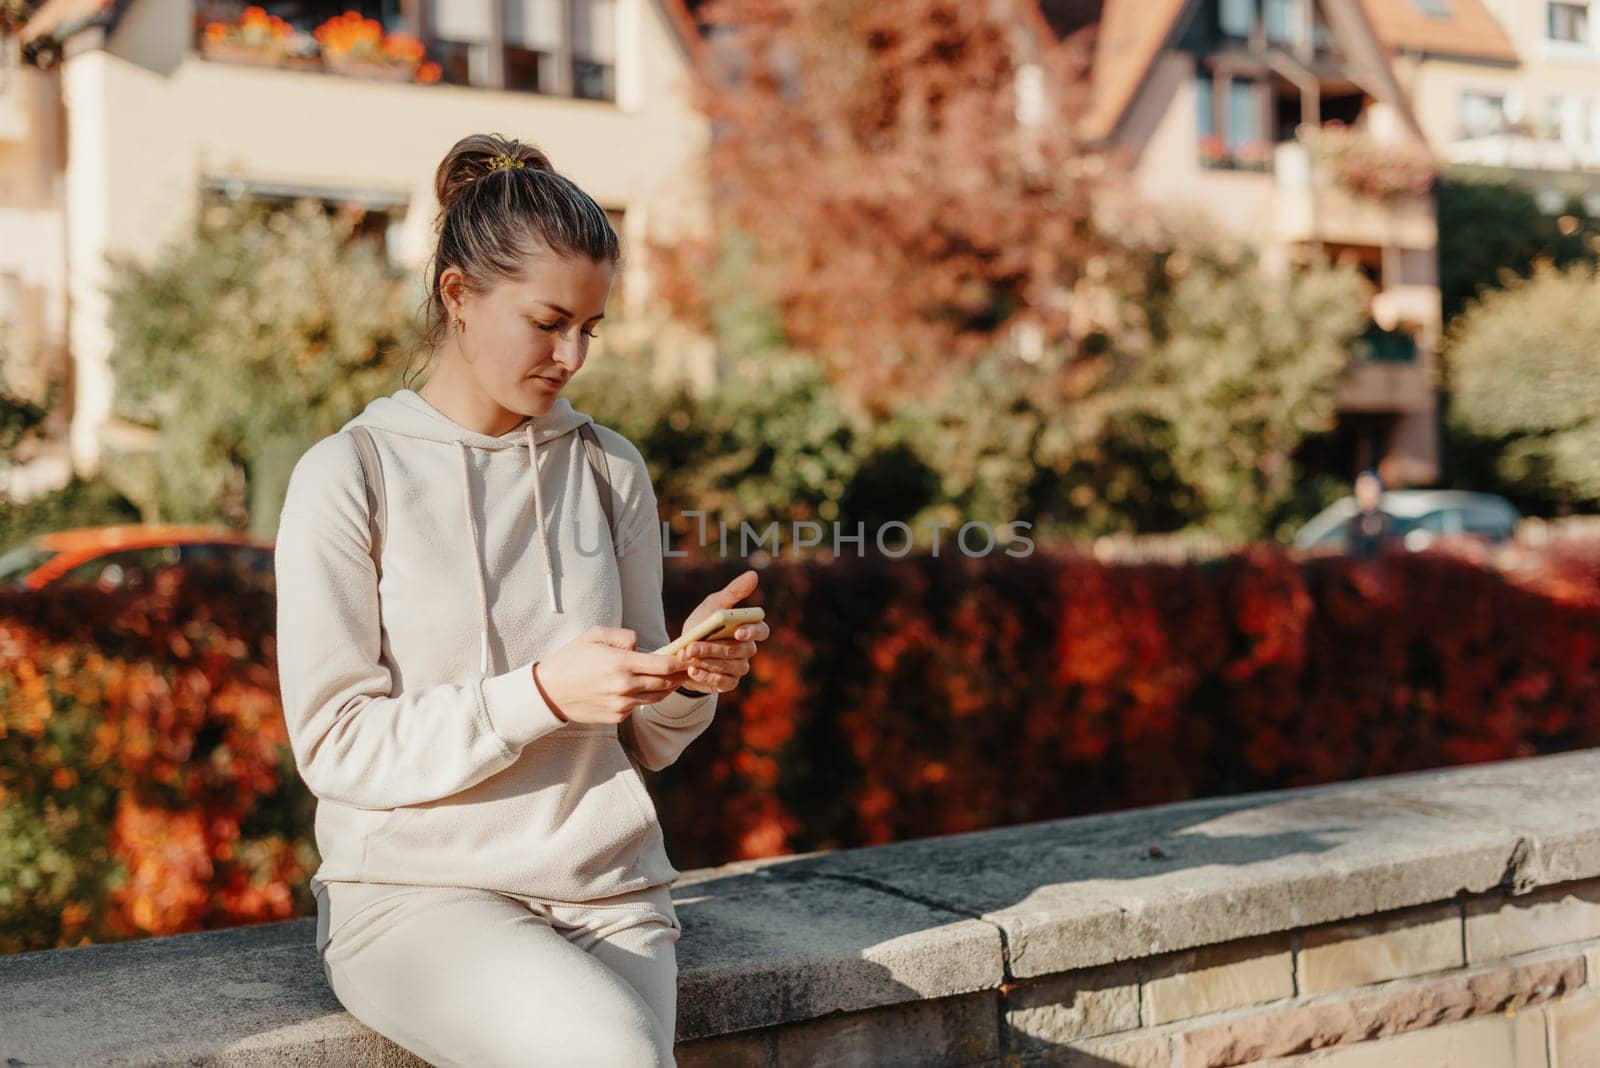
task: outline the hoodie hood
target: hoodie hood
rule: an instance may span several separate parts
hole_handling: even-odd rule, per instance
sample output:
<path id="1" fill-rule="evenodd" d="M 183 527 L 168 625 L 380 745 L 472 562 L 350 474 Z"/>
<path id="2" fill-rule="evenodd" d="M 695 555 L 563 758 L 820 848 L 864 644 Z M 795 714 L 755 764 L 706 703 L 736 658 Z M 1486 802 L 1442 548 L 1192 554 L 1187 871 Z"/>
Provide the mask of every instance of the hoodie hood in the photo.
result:
<path id="1" fill-rule="evenodd" d="M 453 445 L 459 450 L 461 465 L 461 497 L 469 531 L 480 606 L 481 672 L 488 674 L 490 662 L 490 620 L 480 538 L 472 509 L 469 449 L 495 451 L 526 449 L 527 462 L 533 471 L 535 524 L 545 567 L 546 588 L 552 612 L 563 612 L 556 589 L 549 535 L 546 527 L 537 461 L 539 447 L 594 421 L 590 416 L 575 409 L 567 397 L 559 396 L 548 413 L 527 417 L 522 423 L 499 435 L 483 434 L 459 424 L 408 387 L 393 394 L 372 399 L 363 411 L 345 423 L 341 430 L 361 425 L 377 428 L 389 433 Z"/>
<path id="2" fill-rule="evenodd" d="M 357 425 L 369 425 L 393 433 L 435 441 L 494 451 L 511 448 L 531 447 L 533 443 L 542 444 L 594 421 L 590 416 L 575 409 L 567 396 L 559 396 L 548 413 L 529 417 L 518 425 L 498 436 L 479 433 L 457 423 L 411 389 L 405 387 L 391 395 L 378 397 L 369 402 L 363 411 L 348 421 L 342 429 Z"/>

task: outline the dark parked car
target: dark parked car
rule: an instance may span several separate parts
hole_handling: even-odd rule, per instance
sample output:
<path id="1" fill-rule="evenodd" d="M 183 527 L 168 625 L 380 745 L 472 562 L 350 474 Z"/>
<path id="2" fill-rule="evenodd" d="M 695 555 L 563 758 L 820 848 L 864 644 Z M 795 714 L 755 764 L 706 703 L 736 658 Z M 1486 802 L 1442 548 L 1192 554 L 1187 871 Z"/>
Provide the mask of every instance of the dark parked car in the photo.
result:
<path id="1" fill-rule="evenodd" d="M 1521 515 L 1511 503 L 1499 495 L 1455 490 L 1396 490 L 1384 492 L 1381 506 L 1395 518 L 1393 537 L 1409 550 L 1421 550 L 1446 535 L 1465 535 L 1496 543 L 1512 539 Z M 1339 551 L 1345 548 L 1348 521 L 1358 511 L 1354 497 L 1345 497 L 1331 505 L 1305 524 L 1293 541 L 1297 548 L 1315 551 Z"/>

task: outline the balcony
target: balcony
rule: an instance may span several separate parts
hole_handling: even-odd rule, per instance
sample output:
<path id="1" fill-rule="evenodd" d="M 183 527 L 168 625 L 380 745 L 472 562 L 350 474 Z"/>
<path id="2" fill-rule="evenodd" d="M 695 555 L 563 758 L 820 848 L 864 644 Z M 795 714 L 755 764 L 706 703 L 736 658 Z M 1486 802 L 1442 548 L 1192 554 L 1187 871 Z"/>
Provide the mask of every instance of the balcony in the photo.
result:
<path id="1" fill-rule="evenodd" d="M 216 0 L 203 6 L 195 21 L 195 50 L 204 58 L 217 61 L 422 84 L 444 83 L 610 102 L 616 99 L 611 0 L 569 0 L 562 19 L 546 19 L 535 26 L 508 21 L 502 26 L 493 21 L 493 5 L 467 2 L 434 5 L 426 40 L 414 32 L 411 20 L 394 27 L 356 12 L 327 5 L 305 5 L 311 9 L 326 9 L 326 19 L 299 10 L 293 22 L 272 11 L 282 5 L 249 6 L 235 16 L 236 4 Z"/>
<path id="2" fill-rule="evenodd" d="M 1335 392 L 1338 409 L 1345 412 L 1412 413 L 1429 411 L 1434 403 L 1430 366 L 1421 358 L 1417 342 L 1407 332 L 1382 329 L 1377 323 L 1371 323 L 1352 347 L 1353 362 Z"/>
<path id="3" fill-rule="evenodd" d="M 1410 191 L 1400 184 L 1385 192 L 1354 188 L 1337 178 L 1338 172 L 1329 166 L 1315 166 L 1310 148 L 1302 142 L 1289 142 L 1276 147 L 1273 165 L 1277 181 L 1277 235 L 1283 242 L 1326 242 L 1382 248 L 1431 249 L 1437 246 L 1437 225 L 1432 194 Z"/>

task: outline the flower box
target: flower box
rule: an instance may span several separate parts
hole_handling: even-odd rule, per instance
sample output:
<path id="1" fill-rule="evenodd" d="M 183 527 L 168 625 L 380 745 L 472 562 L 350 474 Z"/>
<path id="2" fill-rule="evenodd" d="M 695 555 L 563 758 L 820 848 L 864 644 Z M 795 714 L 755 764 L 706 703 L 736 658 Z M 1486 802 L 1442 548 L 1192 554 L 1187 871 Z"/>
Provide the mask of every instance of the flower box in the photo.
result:
<path id="1" fill-rule="evenodd" d="M 328 55 L 322 60 L 325 70 L 347 76 L 406 82 L 413 81 L 415 71 L 409 66 L 400 65 L 347 56 Z"/>
<path id="2" fill-rule="evenodd" d="M 199 47 L 200 54 L 205 58 L 230 63 L 269 66 L 273 67 L 283 65 L 287 59 L 284 53 L 275 49 L 270 50 L 250 47 L 224 40 L 216 40 L 201 36 Z"/>

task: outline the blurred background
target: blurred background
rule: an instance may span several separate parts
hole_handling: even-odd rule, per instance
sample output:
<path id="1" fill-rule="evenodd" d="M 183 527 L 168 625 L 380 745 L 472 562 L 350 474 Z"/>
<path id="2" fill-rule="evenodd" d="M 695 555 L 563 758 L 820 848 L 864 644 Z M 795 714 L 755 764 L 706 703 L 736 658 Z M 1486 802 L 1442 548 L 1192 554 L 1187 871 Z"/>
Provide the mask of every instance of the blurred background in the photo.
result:
<path id="1" fill-rule="evenodd" d="M 1589 0 L 392 0 L 371 3 L 0 0 L 0 952 L 281 919 L 310 912 L 310 802 L 288 758 L 273 659 L 272 543 L 288 474 L 301 454 L 376 397 L 426 380 L 417 338 L 435 210 L 433 168 L 461 135 L 493 131 L 534 143 L 610 212 L 626 261 L 572 401 L 640 446 L 682 558 L 667 568 L 669 620 L 754 561 L 774 636 L 707 736 L 650 783 L 678 866 L 870 844 L 1165 801 L 1580 748 L 1600 743 L 1600 31 Z M 746 560 L 717 551 L 716 525 L 784 528 L 784 551 Z M 960 552 L 957 530 L 1025 522 L 1033 551 Z M 865 548 L 792 550 L 790 523 L 866 530 Z"/>

